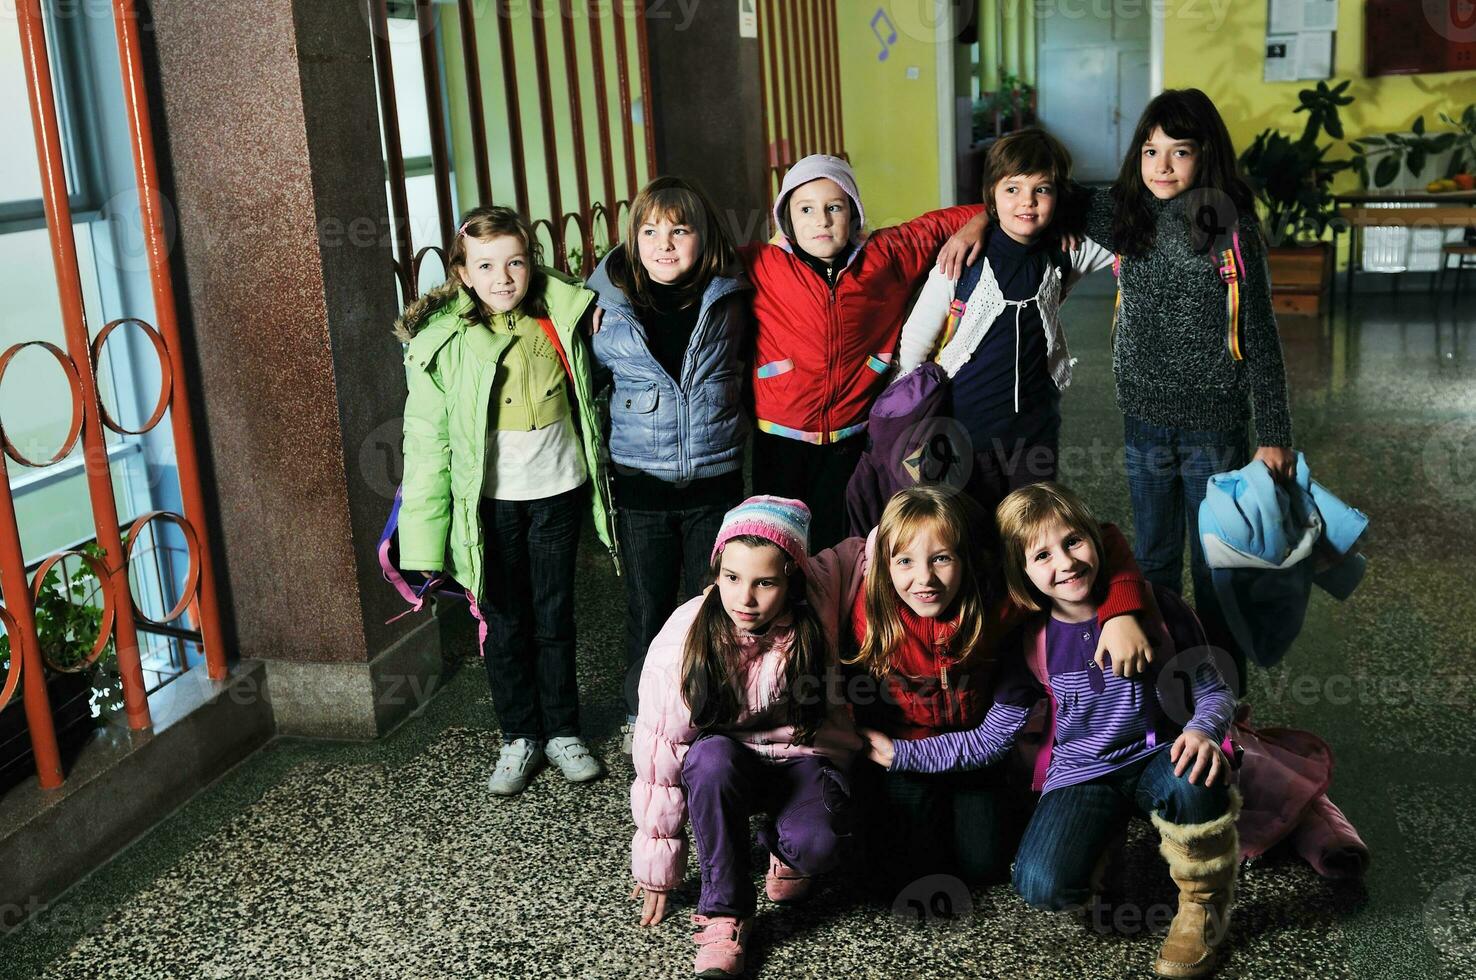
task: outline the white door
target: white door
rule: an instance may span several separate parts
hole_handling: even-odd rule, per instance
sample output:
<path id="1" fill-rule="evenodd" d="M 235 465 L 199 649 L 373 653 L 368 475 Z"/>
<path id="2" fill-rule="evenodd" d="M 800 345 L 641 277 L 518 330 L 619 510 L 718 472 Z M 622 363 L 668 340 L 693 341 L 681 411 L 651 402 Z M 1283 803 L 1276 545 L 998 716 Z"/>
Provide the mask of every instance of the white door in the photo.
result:
<path id="1" fill-rule="evenodd" d="M 1075 178 L 1085 182 L 1111 181 L 1116 177 L 1139 115 L 1148 101 L 1151 21 L 1148 5 L 1092 5 L 1091 10 L 1051 4 L 1036 5 L 1038 115 L 1041 123 L 1065 144 L 1073 156 Z"/>

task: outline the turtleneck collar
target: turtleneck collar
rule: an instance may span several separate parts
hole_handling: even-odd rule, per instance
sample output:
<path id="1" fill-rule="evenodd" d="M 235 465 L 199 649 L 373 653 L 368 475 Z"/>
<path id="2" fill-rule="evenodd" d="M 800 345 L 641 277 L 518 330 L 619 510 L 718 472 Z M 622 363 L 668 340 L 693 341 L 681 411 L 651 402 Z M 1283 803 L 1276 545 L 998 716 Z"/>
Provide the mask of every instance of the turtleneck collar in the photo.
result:
<path id="1" fill-rule="evenodd" d="M 1047 240 L 1052 237 L 1048 231 L 1044 232 L 1033 241 L 1026 243 L 1018 242 L 996 224 L 991 223 L 988 228 L 988 240 L 985 248 L 991 253 L 1008 257 L 1022 257 L 1039 253 L 1045 250 Z"/>
<path id="2" fill-rule="evenodd" d="M 855 249 L 855 244 L 848 242 L 833 259 L 827 260 L 811 255 L 791 239 L 790 243 L 793 253 L 815 271 L 829 284 L 833 285 L 840 272 L 844 269 Z"/>

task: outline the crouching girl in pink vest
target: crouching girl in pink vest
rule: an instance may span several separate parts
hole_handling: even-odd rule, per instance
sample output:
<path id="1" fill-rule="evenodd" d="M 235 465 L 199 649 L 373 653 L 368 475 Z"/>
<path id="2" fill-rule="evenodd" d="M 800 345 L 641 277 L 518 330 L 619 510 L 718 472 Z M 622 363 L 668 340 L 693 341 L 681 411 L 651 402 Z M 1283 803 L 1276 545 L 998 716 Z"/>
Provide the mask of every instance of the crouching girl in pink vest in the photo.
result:
<path id="1" fill-rule="evenodd" d="M 735 978 L 741 974 L 756 901 L 749 868 L 749 817 L 759 811 L 769 816 L 758 837 L 771 856 L 765 891 L 772 902 L 796 902 L 808 893 L 813 876 L 833 869 L 852 830 L 848 765 L 860 745 L 839 689 L 835 652 L 839 615 L 860 583 L 859 538 L 811 559 L 807 552 L 810 510 L 798 500 L 758 495 L 727 513 L 711 554 L 716 586 L 679 607 L 653 641 L 642 673 L 633 748 L 636 778 L 632 787 L 634 897 L 643 897 L 641 925 L 657 925 L 666 915 L 668 894 L 684 878 L 689 821 L 700 852 L 702 885 L 695 916 L 698 976 Z"/>

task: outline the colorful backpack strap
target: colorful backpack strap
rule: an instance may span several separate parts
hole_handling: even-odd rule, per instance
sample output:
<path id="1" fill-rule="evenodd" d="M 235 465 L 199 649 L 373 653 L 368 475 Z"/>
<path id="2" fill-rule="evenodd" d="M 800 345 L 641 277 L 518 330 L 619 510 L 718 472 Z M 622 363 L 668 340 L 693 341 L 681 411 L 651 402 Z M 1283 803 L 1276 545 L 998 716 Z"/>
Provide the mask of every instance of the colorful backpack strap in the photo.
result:
<path id="1" fill-rule="evenodd" d="M 1112 268 L 1117 285 L 1114 301 L 1112 324 L 1109 335 L 1109 346 L 1114 342 L 1117 328 L 1122 296 L 1120 279 L 1121 277 L 1122 257 L 1120 253 L 1114 253 Z"/>
<path id="2" fill-rule="evenodd" d="M 573 381 L 574 377 L 570 361 L 551 318 L 541 317 L 536 320 L 554 347 L 569 379 Z"/>
<path id="3" fill-rule="evenodd" d="M 1039 792 L 1043 789 L 1052 754 L 1057 713 L 1057 706 L 1049 679 L 1046 658 L 1046 629 L 1043 621 L 1039 626 L 1027 630 L 1023 640 L 1023 651 L 1030 671 L 1045 691 L 1049 704 L 1040 752 L 1036 755 L 1032 781 L 1032 791 Z"/>
<path id="4" fill-rule="evenodd" d="M 1244 359 L 1241 343 L 1240 330 L 1240 286 L 1244 273 L 1244 265 L 1239 246 L 1238 230 L 1232 233 L 1231 247 L 1222 251 L 1220 258 L 1219 273 L 1222 280 L 1227 285 L 1227 346 L 1233 359 L 1238 361 Z"/>

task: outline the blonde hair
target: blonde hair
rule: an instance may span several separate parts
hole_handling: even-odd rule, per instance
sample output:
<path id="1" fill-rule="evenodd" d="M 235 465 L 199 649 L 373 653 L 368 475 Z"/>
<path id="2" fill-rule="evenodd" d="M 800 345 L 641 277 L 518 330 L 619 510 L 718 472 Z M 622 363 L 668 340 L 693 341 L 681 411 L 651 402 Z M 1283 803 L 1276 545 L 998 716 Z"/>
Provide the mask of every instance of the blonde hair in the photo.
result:
<path id="1" fill-rule="evenodd" d="M 1039 612 L 1050 606 L 1050 600 L 1033 585 L 1026 571 L 1026 552 L 1049 525 L 1057 523 L 1086 537 L 1095 549 L 1099 565 L 1092 591 L 1093 599 L 1100 604 L 1105 593 L 1107 583 L 1101 566 L 1105 553 L 1100 525 L 1083 500 L 1072 491 L 1057 483 L 1047 482 L 1029 485 L 1013 492 L 1002 500 L 995 511 L 1004 555 L 1005 582 L 1012 602 L 1022 608 Z"/>
<path id="2" fill-rule="evenodd" d="M 985 543 L 988 539 L 987 514 L 971 497 L 960 491 L 934 484 L 910 486 L 891 497 L 878 524 L 864 584 L 866 620 L 865 636 L 858 653 L 846 663 L 862 663 L 874 676 L 882 677 L 891 669 L 893 656 L 903 641 L 904 630 L 899 597 L 890 577 L 891 558 L 925 529 L 933 529 L 958 556 L 962 574 L 958 595 L 958 626 L 949 643 L 950 654 L 967 662 L 983 645 L 988 605 L 983 571 L 989 564 Z"/>

